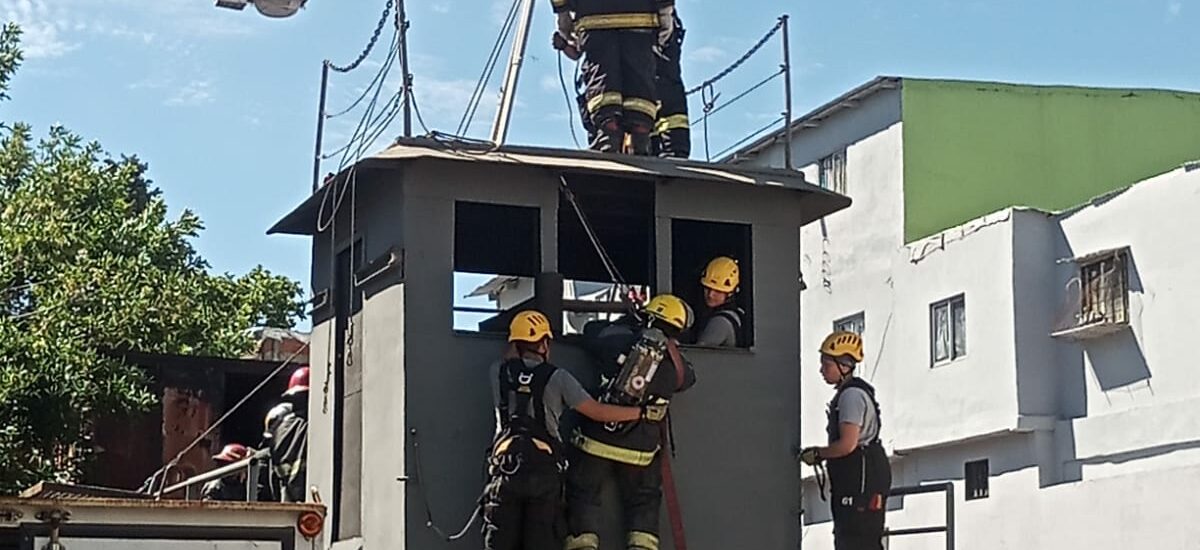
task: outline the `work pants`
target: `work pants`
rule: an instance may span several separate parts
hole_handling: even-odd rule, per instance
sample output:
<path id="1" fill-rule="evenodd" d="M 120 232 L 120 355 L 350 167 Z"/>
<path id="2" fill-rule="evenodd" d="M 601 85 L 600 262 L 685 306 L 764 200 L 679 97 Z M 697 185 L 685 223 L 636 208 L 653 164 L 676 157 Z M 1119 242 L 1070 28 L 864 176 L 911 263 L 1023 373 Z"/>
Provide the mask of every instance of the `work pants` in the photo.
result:
<path id="1" fill-rule="evenodd" d="M 615 479 L 619 494 L 625 529 L 627 533 L 626 548 L 633 550 L 658 550 L 659 519 L 662 497 L 661 455 L 656 457 L 648 466 L 637 466 L 621 463 L 579 452 L 568 472 L 568 496 L 569 524 L 572 535 L 567 544 L 567 550 L 592 550 L 599 547 L 598 535 L 603 521 L 601 493 L 605 480 Z"/>
<path id="2" fill-rule="evenodd" d="M 581 67 L 586 88 L 585 95 L 588 117 L 597 130 L 595 140 L 590 144 L 593 149 L 611 152 L 622 151 L 625 133 L 629 133 L 635 154 L 650 154 L 650 133 L 657 119 L 658 109 L 655 76 L 656 68 L 654 46 L 657 34 L 650 29 L 585 30 L 580 37 L 580 47 L 586 56 Z"/>
<path id="3" fill-rule="evenodd" d="M 652 154 L 658 156 L 687 159 L 691 154 L 691 140 L 687 98 L 682 78 L 681 61 L 682 47 L 685 31 L 677 18 L 675 32 L 663 50 L 662 57 L 656 58 L 657 72 L 657 91 L 660 101 L 659 117 L 652 135 Z"/>
<path id="4" fill-rule="evenodd" d="M 484 546 L 486 550 L 562 550 L 564 534 L 562 527 L 562 476 L 556 470 L 540 468 L 536 470 L 528 466 L 512 475 L 496 474 L 491 480 L 484 495 Z"/>

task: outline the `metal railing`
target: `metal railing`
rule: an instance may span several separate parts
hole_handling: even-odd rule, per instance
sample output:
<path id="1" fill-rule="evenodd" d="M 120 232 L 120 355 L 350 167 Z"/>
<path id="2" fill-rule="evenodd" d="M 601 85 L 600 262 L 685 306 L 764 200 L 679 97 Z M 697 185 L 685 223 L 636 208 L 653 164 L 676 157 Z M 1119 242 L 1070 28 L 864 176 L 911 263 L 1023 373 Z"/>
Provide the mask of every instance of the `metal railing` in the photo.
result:
<path id="1" fill-rule="evenodd" d="M 954 550 L 955 544 L 955 493 L 953 483 L 943 483 L 913 486 L 893 487 L 889 493 L 891 497 L 922 494 L 943 493 L 945 498 L 945 525 L 897 529 L 887 529 L 884 534 L 885 538 L 904 536 L 945 533 L 945 550 Z"/>
<path id="2" fill-rule="evenodd" d="M 245 470 L 247 476 L 246 491 L 246 502 L 258 501 L 258 481 L 263 463 L 269 459 L 270 453 L 268 449 L 255 450 L 249 457 L 215 469 L 188 478 L 174 485 L 168 486 L 163 490 L 161 494 L 170 494 L 183 489 L 185 500 L 192 500 L 192 487 L 215 480 L 233 476 Z"/>

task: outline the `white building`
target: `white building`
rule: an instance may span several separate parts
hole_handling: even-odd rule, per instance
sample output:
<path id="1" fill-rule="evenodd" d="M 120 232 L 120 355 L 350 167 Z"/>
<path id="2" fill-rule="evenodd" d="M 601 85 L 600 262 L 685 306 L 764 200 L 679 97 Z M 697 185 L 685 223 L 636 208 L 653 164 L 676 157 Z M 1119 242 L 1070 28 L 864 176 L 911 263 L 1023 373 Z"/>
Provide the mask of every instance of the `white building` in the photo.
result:
<path id="1" fill-rule="evenodd" d="M 816 351 L 821 339 L 837 325 L 863 331 L 867 357 L 860 373 L 878 388 L 883 414 L 883 439 L 893 461 L 895 487 L 951 481 L 955 485 L 956 547 L 973 549 L 1200 548 L 1200 524 L 1189 518 L 1200 479 L 1200 377 L 1195 376 L 1189 313 L 1200 310 L 1200 293 L 1192 284 L 1200 278 L 1200 164 L 1182 164 L 1182 154 L 1200 158 L 1200 130 L 1159 146 L 1157 154 L 1137 142 L 1152 125 L 1142 100 L 1181 118 L 1196 117 L 1196 94 L 1181 94 L 1178 103 L 1143 91 L 1048 88 L 879 78 L 810 114 L 793 125 L 793 152 L 806 176 L 850 195 L 855 205 L 802 229 L 802 269 L 809 288 L 802 295 L 802 433 L 803 444 L 824 444 L 825 406 L 833 391 L 818 376 Z M 936 494 L 892 499 L 889 530 L 943 524 L 945 501 Z M 804 548 L 832 548 L 827 504 L 820 501 L 811 470 L 804 473 Z M 782 158 L 779 136 L 772 136 L 736 155 L 736 160 L 778 165 Z M 889 549 L 945 548 L 943 534 L 891 538 Z M 937 96 L 947 108 L 931 120 L 917 95 L 932 86 L 964 97 Z M 1052 127 L 982 123 L 1029 115 L 1053 121 Z M 1128 126 L 1072 134 L 1094 122 L 1097 111 Z M 1045 152 L 1023 164 L 1006 164 L 1032 142 Z"/>

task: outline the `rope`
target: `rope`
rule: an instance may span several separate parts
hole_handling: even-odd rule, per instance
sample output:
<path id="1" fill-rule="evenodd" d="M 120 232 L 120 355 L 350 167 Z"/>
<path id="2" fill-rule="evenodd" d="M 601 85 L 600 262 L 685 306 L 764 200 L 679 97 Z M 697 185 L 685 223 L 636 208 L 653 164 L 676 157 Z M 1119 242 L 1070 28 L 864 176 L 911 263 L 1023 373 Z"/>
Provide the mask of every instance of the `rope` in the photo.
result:
<path id="1" fill-rule="evenodd" d="M 243 405 L 264 387 L 271 382 L 274 377 L 290 365 L 292 361 L 309 347 L 310 343 L 306 342 L 288 357 L 275 369 L 269 374 L 257 385 L 207 429 L 197 437 L 186 447 L 175 456 L 163 469 L 164 473 L 162 483 L 157 492 L 156 498 L 162 499 L 162 491 L 166 488 L 166 474 L 172 468 L 178 465 L 183 456 L 194 448 L 205 438 L 209 435 Z"/>
<path id="2" fill-rule="evenodd" d="M 572 207 L 580 221 L 585 233 L 599 256 L 603 265 L 612 281 L 627 288 L 628 285 L 600 242 L 569 186 L 564 175 L 560 175 L 560 189 Z"/>
<path id="3" fill-rule="evenodd" d="M 569 128 L 572 139 L 577 149 L 584 148 L 580 145 L 574 124 L 576 111 L 575 106 L 570 97 L 566 83 L 563 68 L 563 58 L 566 55 L 559 51 L 558 60 L 558 74 L 562 92 L 567 105 L 568 119 Z"/>
<path id="4" fill-rule="evenodd" d="M 704 87 L 712 85 L 721 80 L 737 69 L 747 61 L 754 55 L 777 33 L 783 28 L 783 20 L 781 19 L 767 34 L 744 55 L 724 70 L 700 85 L 686 92 L 689 96 L 701 91 Z"/>
<path id="5" fill-rule="evenodd" d="M 424 478 L 422 474 L 418 434 L 417 428 L 413 428 L 409 431 L 412 437 L 414 452 L 414 461 L 417 485 L 426 513 L 426 527 L 432 530 L 440 537 L 449 543 L 463 538 L 478 518 L 482 508 L 482 500 L 487 491 L 486 487 L 477 500 L 477 504 L 467 521 L 460 531 L 452 535 L 447 534 L 435 524 L 424 483 Z"/>
<path id="6" fill-rule="evenodd" d="M 388 0 L 378 23 L 371 38 L 364 49 L 352 63 L 346 66 L 340 66 L 330 63 L 331 70 L 341 73 L 347 73 L 356 69 L 369 55 L 375 45 L 390 14 L 393 4 L 393 0 Z"/>
<path id="7" fill-rule="evenodd" d="M 828 473 L 823 463 L 819 463 L 813 466 L 815 474 L 815 479 L 818 486 L 819 496 L 822 501 L 826 501 L 826 488 L 828 485 Z"/>

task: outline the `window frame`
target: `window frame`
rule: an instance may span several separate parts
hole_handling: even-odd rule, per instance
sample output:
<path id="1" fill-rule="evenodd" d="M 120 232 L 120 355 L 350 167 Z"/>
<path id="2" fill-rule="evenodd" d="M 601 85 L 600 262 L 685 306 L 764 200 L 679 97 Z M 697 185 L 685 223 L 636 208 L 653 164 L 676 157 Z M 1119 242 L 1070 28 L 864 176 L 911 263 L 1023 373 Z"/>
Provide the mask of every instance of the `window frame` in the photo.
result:
<path id="1" fill-rule="evenodd" d="M 670 253 L 671 287 L 676 295 L 685 300 L 696 315 L 696 324 L 684 334 L 682 342 L 684 346 L 709 349 L 752 351 L 756 344 L 754 245 L 754 223 L 740 221 L 705 219 L 683 215 L 671 217 L 669 226 L 671 249 Z M 743 311 L 743 346 L 712 348 L 695 344 L 703 328 L 701 321 L 706 308 L 703 302 L 703 289 L 699 282 L 709 261 L 718 256 L 732 257 L 738 262 L 740 275 L 739 289 L 734 301 Z M 694 243 L 710 241 L 705 238 L 688 239 L 687 254 L 680 254 L 681 235 L 697 235 L 709 231 L 723 233 L 715 240 L 722 242 L 698 253 L 699 247 Z"/>
<path id="2" fill-rule="evenodd" d="M 847 148 L 841 147 L 818 161 L 818 178 L 819 186 L 840 194 L 847 194 L 848 185 Z"/>
<path id="3" fill-rule="evenodd" d="M 935 302 L 929 306 L 929 331 L 930 361 L 931 367 L 937 367 L 958 361 L 968 356 L 966 307 L 965 300 L 965 293 L 961 293 Z M 938 358 L 938 310 L 944 307 L 946 311 L 946 328 L 948 332 L 947 347 L 947 354 L 945 358 Z M 955 317 L 956 305 L 958 310 L 962 312 L 962 350 L 959 350 Z"/>
<path id="4" fill-rule="evenodd" d="M 845 330 L 853 332 L 861 337 L 865 332 L 865 311 L 859 311 L 859 312 L 837 319 L 833 321 L 833 332 Z M 858 331 L 848 330 L 850 325 L 856 321 L 860 328 Z"/>
<path id="5" fill-rule="evenodd" d="M 979 500 L 990 498 L 990 463 L 988 458 L 970 461 L 964 463 L 964 496 L 966 501 Z"/>
<path id="6" fill-rule="evenodd" d="M 515 278 L 532 282 L 542 270 L 544 260 L 542 252 L 543 230 L 543 208 L 538 205 L 521 204 L 465 199 L 455 199 L 454 204 L 453 233 L 451 237 L 454 243 L 451 255 L 451 277 L 456 283 L 460 275 L 472 275 L 489 276 L 493 279 Z M 519 256 L 526 259 L 501 270 L 497 264 L 489 271 L 512 271 L 503 273 L 490 273 L 477 268 L 490 262 L 477 260 L 469 261 L 460 257 L 462 253 L 461 231 L 479 225 L 486 225 L 490 218 L 503 219 L 517 214 L 523 218 L 518 225 L 524 226 L 531 238 L 528 242 L 518 245 L 526 248 Z M 489 318 L 482 319 L 480 323 L 493 319 L 500 319 L 513 308 L 501 309 L 497 303 L 494 308 L 459 304 L 462 297 L 456 294 L 451 297 L 451 328 L 455 333 L 491 335 L 504 334 L 500 328 L 488 329 L 479 327 L 477 322 L 474 328 L 460 328 L 456 327 L 458 314 L 492 314 Z M 492 248 L 502 249 L 517 246 L 520 240 L 517 234 L 501 235 L 497 240 L 513 239 L 511 243 L 493 243 Z M 471 223 L 463 222 L 463 216 L 468 213 L 480 216 Z"/>
<path id="7" fill-rule="evenodd" d="M 1129 259 L 1125 249 L 1095 258 L 1078 266 L 1078 277 L 1080 288 L 1079 306 L 1075 313 L 1076 317 L 1075 327 L 1085 327 L 1110 324 L 1123 324 L 1129 322 Z M 1105 265 L 1112 265 L 1107 271 Z M 1110 277 L 1116 277 L 1114 282 Z M 1111 293 L 1116 296 L 1106 296 Z"/>

